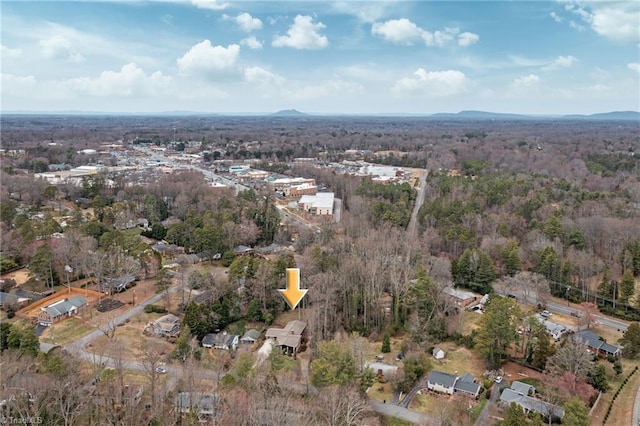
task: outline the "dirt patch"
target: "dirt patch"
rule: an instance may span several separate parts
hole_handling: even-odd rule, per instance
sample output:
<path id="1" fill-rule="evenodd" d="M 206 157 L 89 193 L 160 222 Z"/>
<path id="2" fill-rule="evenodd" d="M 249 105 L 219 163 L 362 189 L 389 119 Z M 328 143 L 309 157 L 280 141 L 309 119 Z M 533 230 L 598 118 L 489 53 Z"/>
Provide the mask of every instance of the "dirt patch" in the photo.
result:
<path id="1" fill-rule="evenodd" d="M 0 275 L 0 279 L 13 279 L 18 287 L 26 283 L 29 279 L 30 273 L 28 269 L 25 268 L 8 273 Z"/>
<path id="2" fill-rule="evenodd" d="M 527 378 L 532 378 L 544 382 L 546 378 L 545 374 L 529 368 L 525 367 L 510 361 L 503 365 L 504 375 L 505 379 L 511 381 L 517 380 L 521 380 Z"/>

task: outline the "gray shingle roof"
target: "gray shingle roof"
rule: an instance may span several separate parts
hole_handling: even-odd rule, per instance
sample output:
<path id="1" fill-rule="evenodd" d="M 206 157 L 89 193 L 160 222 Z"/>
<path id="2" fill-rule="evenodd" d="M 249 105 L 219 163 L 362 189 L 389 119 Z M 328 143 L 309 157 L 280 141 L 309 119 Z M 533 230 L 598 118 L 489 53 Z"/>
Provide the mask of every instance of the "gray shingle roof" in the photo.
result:
<path id="1" fill-rule="evenodd" d="M 428 377 L 428 382 L 434 384 L 438 384 L 448 388 L 453 387 L 456 381 L 457 377 L 453 375 L 446 373 L 438 371 L 430 371 Z"/>
<path id="2" fill-rule="evenodd" d="M 459 378 L 454 385 L 454 391 L 461 392 L 465 392 L 475 396 L 479 393 L 480 388 L 480 384 L 466 381 L 461 381 Z"/>
<path id="3" fill-rule="evenodd" d="M 84 306 L 88 303 L 85 298 L 81 296 L 76 296 L 70 299 L 57 302 L 42 309 L 46 312 L 53 318 L 56 318 L 68 314 L 71 310 L 80 308 Z"/>
<path id="4" fill-rule="evenodd" d="M 500 396 L 500 400 L 508 404 L 515 403 L 519 405 L 524 409 L 528 411 L 532 411 L 548 417 L 551 412 L 553 416 L 561 419 L 564 415 L 564 411 L 562 408 L 541 400 L 517 393 L 517 392 L 509 388 L 505 388 Z"/>
<path id="5" fill-rule="evenodd" d="M 519 393 L 523 395 L 528 395 L 534 393 L 536 391 L 535 387 L 526 383 L 518 381 L 513 381 L 511 385 L 511 389 L 518 393 Z"/>
<path id="6" fill-rule="evenodd" d="M 600 350 L 608 354 L 613 354 L 617 353 L 620 349 L 618 346 L 612 345 L 601 340 L 598 335 L 589 330 L 584 330 L 575 334 L 575 338 L 581 339 L 583 341 L 593 350 Z"/>

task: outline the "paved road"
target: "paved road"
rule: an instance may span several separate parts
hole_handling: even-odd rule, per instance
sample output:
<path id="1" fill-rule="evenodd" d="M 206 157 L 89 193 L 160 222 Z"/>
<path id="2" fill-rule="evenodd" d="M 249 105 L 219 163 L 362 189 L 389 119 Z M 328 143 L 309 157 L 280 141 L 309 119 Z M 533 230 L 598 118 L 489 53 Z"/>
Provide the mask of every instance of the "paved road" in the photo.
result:
<path id="1" fill-rule="evenodd" d="M 595 320 L 601 325 L 614 330 L 622 332 L 627 330 L 629 322 L 601 315 L 594 315 Z M 546 301 L 546 306 L 549 311 L 559 313 L 566 315 L 571 315 L 572 312 L 584 312 L 577 306 L 567 306 L 566 302 L 559 302 L 561 301 L 551 299 Z M 525 300 L 521 292 L 510 290 L 509 293 L 515 295 L 519 301 Z M 497 294 L 505 296 L 507 291 L 499 288 L 495 288 L 496 295 Z"/>
<path id="2" fill-rule="evenodd" d="M 401 407 L 395 405 L 382 403 L 376 400 L 370 399 L 369 402 L 372 409 L 379 413 L 389 416 L 395 417 L 412 423 L 421 425 L 436 424 L 435 418 Z"/>
<path id="3" fill-rule="evenodd" d="M 407 227 L 407 232 L 411 237 L 415 237 L 417 234 L 417 226 L 418 216 L 419 210 L 422 205 L 424 201 L 426 190 L 426 180 L 428 176 L 428 170 L 424 170 L 421 174 L 418 192 L 415 203 L 409 223 Z"/>

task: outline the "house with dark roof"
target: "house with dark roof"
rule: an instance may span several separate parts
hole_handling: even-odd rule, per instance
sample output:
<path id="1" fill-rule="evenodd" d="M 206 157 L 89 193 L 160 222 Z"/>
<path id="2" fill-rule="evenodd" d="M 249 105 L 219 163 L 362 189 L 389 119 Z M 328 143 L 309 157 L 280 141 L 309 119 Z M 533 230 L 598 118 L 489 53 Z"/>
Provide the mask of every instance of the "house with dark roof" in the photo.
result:
<path id="1" fill-rule="evenodd" d="M 220 404 L 220 399 L 216 394 L 200 392 L 179 392 L 176 396 L 174 402 L 174 411 L 182 415 L 185 414 L 195 414 L 201 422 L 210 421 L 211 418 L 215 417 Z"/>
<path id="2" fill-rule="evenodd" d="M 441 393 L 445 393 L 451 395 L 454 393 L 454 386 L 456 382 L 457 378 L 456 376 L 451 374 L 433 370 L 429 372 L 427 380 L 427 388 L 430 390 Z"/>
<path id="3" fill-rule="evenodd" d="M 0 292 L 0 309 L 13 306 L 13 307 L 20 308 L 25 306 L 29 304 L 29 298 L 21 297 L 16 294 L 17 293 L 12 293 Z"/>
<path id="4" fill-rule="evenodd" d="M 207 348 L 211 348 L 227 350 L 236 350 L 239 342 L 239 336 L 234 334 L 229 334 L 225 331 L 219 333 L 210 333 L 205 335 L 202 341 L 202 346 Z"/>
<path id="5" fill-rule="evenodd" d="M 118 293 L 122 292 L 135 285 L 136 276 L 129 274 L 123 276 L 112 278 L 103 278 L 98 286 L 98 290 L 106 294 L 111 294 Z"/>
<path id="6" fill-rule="evenodd" d="M 443 293 L 449 296 L 458 306 L 465 307 L 469 305 L 477 300 L 477 298 L 475 294 L 467 291 L 459 290 L 453 287 L 446 287 L 443 291 Z"/>
<path id="7" fill-rule="evenodd" d="M 621 354 L 622 349 L 618 346 L 612 345 L 603 340 L 596 334 L 589 330 L 584 330 L 575 334 L 573 338 L 582 340 L 587 346 L 589 350 L 601 357 L 606 357 L 610 356 L 619 357 Z"/>
<path id="8" fill-rule="evenodd" d="M 510 388 L 505 388 L 500 397 L 499 402 L 503 407 L 507 407 L 512 403 L 519 405 L 524 411 L 526 413 L 534 412 L 539 414 L 548 419 L 553 419 L 562 420 L 564 413 L 563 408 L 545 401 L 522 394 Z"/>
<path id="9" fill-rule="evenodd" d="M 518 381 L 513 381 L 510 387 L 512 390 L 522 395 L 526 395 L 529 396 L 533 395 L 537 391 L 535 387 L 526 383 Z"/>
<path id="10" fill-rule="evenodd" d="M 243 246 L 245 245 L 240 245 L 234 248 L 234 254 L 239 255 L 250 255 L 254 253 L 254 251 L 251 247 Z"/>
<path id="11" fill-rule="evenodd" d="M 475 378 L 471 374 L 467 373 L 462 376 L 458 377 L 454 385 L 454 392 L 466 394 L 473 397 L 473 398 L 477 398 L 479 394 L 482 387 L 479 383 L 476 383 Z"/>
<path id="12" fill-rule="evenodd" d="M 306 328 L 307 323 L 297 320 L 292 320 L 283 329 L 274 327 L 269 328 L 266 333 L 266 338 L 274 340 L 277 346 L 280 347 L 283 352 L 289 355 L 294 355 L 299 351 L 304 331 Z"/>
<path id="13" fill-rule="evenodd" d="M 427 388 L 430 390 L 441 393 L 445 393 L 451 395 L 455 393 L 462 393 L 477 398 L 482 388 L 481 384 L 477 383 L 474 377 L 470 373 L 466 373 L 458 377 L 454 375 L 434 370 L 429 373 L 427 380 Z"/>
<path id="14" fill-rule="evenodd" d="M 72 298 L 58 301 L 41 309 L 41 311 L 38 315 L 38 324 L 44 326 L 49 326 L 68 317 L 74 316 L 87 305 L 87 300 L 83 297 L 78 295 Z"/>

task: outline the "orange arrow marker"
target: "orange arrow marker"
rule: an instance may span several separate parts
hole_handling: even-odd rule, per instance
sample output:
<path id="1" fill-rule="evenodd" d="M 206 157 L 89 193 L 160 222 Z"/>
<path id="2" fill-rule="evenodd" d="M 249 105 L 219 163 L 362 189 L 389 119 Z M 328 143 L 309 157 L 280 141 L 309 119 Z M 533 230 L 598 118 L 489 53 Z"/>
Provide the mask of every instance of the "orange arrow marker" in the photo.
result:
<path id="1" fill-rule="evenodd" d="M 278 290 L 282 295 L 285 300 L 292 310 L 296 308 L 296 307 L 306 294 L 308 290 L 306 289 L 300 289 L 300 272 L 299 268 L 286 268 L 286 276 L 287 280 L 286 289 L 280 289 Z"/>

